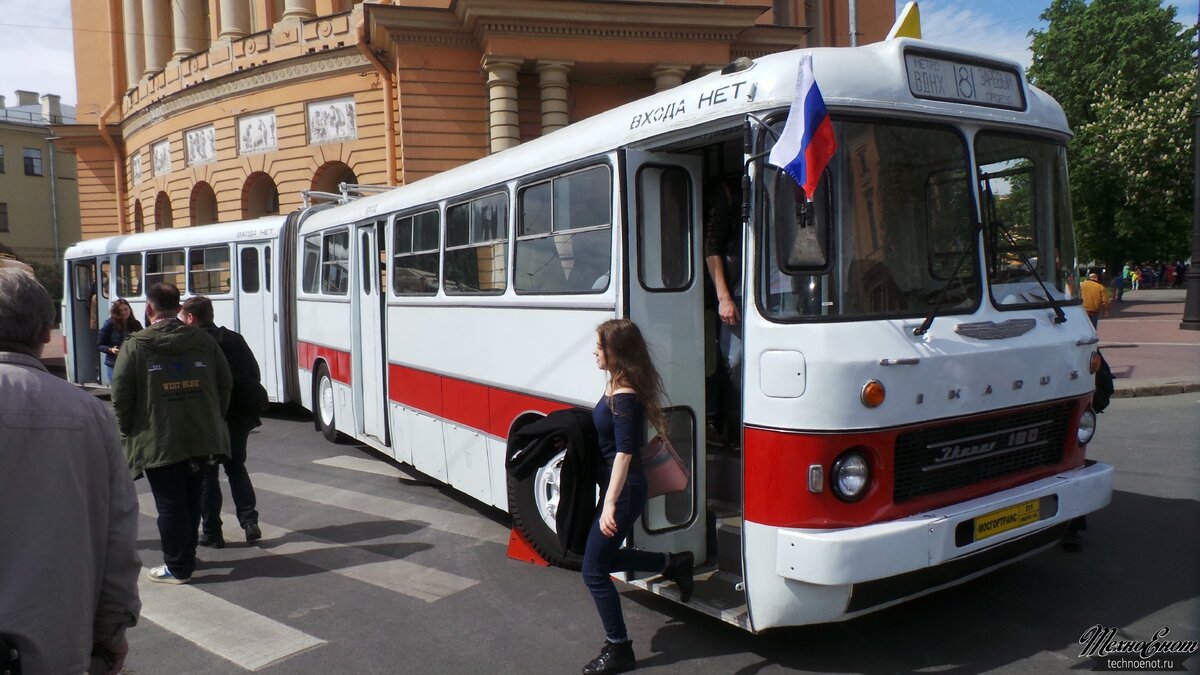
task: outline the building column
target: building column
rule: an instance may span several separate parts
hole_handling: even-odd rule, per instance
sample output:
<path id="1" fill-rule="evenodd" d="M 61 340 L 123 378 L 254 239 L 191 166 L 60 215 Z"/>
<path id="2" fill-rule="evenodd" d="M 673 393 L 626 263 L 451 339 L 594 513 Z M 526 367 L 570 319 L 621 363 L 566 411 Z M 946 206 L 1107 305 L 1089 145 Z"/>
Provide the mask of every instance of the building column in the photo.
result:
<path id="1" fill-rule="evenodd" d="M 284 0 L 284 13 L 279 21 L 308 21 L 316 17 L 315 6 L 315 0 Z"/>
<path id="2" fill-rule="evenodd" d="M 671 64 L 660 64 L 654 69 L 653 74 L 655 82 L 655 92 L 659 92 L 679 86 L 683 82 L 683 78 L 691 68 L 689 65 Z"/>
<path id="3" fill-rule="evenodd" d="M 544 135 L 566 126 L 570 123 L 568 105 L 568 75 L 573 62 L 561 61 L 538 61 L 536 66 L 540 80 L 539 84 L 541 103 L 542 133 Z"/>
<path id="4" fill-rule="evenodd" d="M 249 34 L 249 8 L 246 0 L 220 0 L 220 29 L 219 39 L 237 40 L 243 38 Z"/>
<path id="5" fill-rule="evenodd" d="M 162 72 L 171 55 L 172 32 L 171 27 L 171 16 L 168 3 L 162 0 L 142 0 L 142 10 L 144 33 L 145 55 L 145 75 L 151 75 Z"/>
<path id="6" fill-rule="evenodd" d="M 484 56 L 483 67 L 487 74 L 487 82 L 489 101 L 490 150 L 494 153 L 520 144 L 519 122 L 517 100 L 517 74 L 523 62 L 521 59 L 509 59 L 490 56 Z"/>
<path id="7" fill-rule="evenodd" d="M 205 0 L 172 0 L 173 12 L 174 47 L 173 58 L 178 59 L 186 58 L 205 49 L 203 17 Z"/>
<path id="8" fill-rule="evenodd" d="M 127 88 L 131 89 L 136 87 L 145 70 L 143 26 L 140 0 L 123 0 L 123 27 Z"/>

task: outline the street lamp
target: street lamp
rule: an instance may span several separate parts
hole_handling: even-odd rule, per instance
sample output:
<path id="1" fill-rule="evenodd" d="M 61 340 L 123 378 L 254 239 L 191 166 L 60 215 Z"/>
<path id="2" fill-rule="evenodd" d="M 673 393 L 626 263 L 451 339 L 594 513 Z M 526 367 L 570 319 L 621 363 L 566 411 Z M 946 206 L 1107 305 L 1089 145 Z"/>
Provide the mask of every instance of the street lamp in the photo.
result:
<path id="1" fill-rule="evenodd" d="M 56 196 L 56 187 L 57 179 L 55 165 L 55 150 L 54 141 L 62 139 L 56 135 L 52 135 L 43 139 L 49 142 L 50 199 L 51 205 L 54 248 L 54 257 L 56 262 L 60 260 L 61 255 L 60 251 L 59 224 Z"/>
<path id="2" fill-rule="evenodd" d="M 1186 276 L 1186 290 L 1184 311 L 1180 328 L 1186 330 L 1200 330 L 1200 270 L 1195 266 L 1200 259 L 1200 70 L 1197 70 L 1197 97 L 1192 114 L 1193 124 L 1193 220 L 1191 264 Z M 1197 51 L 1197 57 L 1200 64 L 1200 50 Z"/>

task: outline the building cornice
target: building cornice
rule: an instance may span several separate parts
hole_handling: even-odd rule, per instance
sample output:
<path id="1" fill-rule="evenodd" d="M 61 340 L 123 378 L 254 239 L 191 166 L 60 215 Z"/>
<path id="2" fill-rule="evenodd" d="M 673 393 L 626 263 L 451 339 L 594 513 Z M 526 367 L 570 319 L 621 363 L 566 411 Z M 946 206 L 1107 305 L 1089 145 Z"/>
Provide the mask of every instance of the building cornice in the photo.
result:
<path id="1" fill-rule="evenodd" d="M 372 69 L 365 57 L 352 47 L 326 51 L 227 75 L 189 88 L 176 94 L 169 95 L 138 110 L 124 120 L 122 127 L 126 137 L 136 134 L 173 115 L 267 87 L 299 83 L 345 73 L 366 71 Z"/>

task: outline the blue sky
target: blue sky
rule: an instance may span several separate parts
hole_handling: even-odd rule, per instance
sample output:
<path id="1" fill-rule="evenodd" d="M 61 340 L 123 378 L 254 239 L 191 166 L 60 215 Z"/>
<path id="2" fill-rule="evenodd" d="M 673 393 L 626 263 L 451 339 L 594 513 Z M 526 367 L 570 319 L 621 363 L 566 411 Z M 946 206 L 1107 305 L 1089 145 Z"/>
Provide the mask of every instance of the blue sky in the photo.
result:
<path id="1" fill-rule="evenodd" d="M 16 89 L 59 94 L 68 105 L 76 102 L 70 19 L 70 0 L 0 0 L 0 93 L 13 102 Z M 1030 60 L 1028 30 L 1041 26 L 1038 17 L 1050 0 L 921 0 L 920 5 L 925 40 L 962 46 L 1006 57 L 1027 65 Z M 1177 8 L 1177 20 L 1186 25 L 1196 21 L 1198 0 L 1163 0 Z M 896 0 L 897 11 L 907 3 L 902 0 Z M 94 56 L 106 59 L 108 54 Z"/>

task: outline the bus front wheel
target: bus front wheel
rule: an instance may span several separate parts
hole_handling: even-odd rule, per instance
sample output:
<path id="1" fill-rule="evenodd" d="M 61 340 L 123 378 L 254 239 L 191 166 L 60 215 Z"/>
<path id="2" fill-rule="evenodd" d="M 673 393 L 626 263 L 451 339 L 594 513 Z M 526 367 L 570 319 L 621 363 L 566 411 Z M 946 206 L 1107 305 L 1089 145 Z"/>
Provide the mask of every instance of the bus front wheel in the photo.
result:
<path id="1" fill-rule="evenodd" d="M 561 471 L 566 455 L 564 451 L 553 456 L 544 465 L 522 480 L 516 480 L 510 475 L 508 479 L 508 504 L 514 527 L 543 559 L 550 564 L 571 569 L 580 569 L 582 557 L 564 550 L 557 535 L 555 521 L 560 499 Z"/>
<path id="2" fill-rule="evenodd" d="M 314 412 L 318 426 L 326 439 L 332 442 L 337 442 L 339 436 L 335 422 L 335 394 L 332 382 L 327 366 L 322 364 L 317 367 L 317 385 L 315 393 Z"/>

